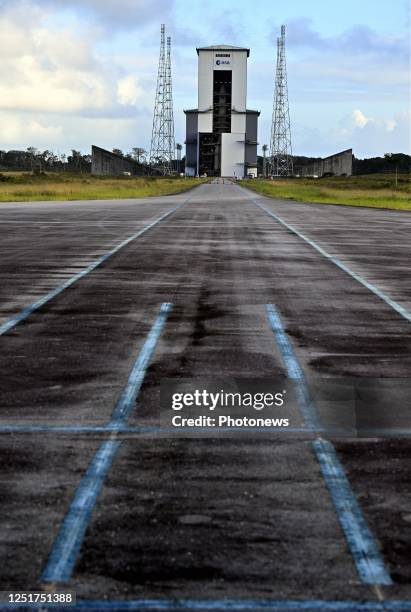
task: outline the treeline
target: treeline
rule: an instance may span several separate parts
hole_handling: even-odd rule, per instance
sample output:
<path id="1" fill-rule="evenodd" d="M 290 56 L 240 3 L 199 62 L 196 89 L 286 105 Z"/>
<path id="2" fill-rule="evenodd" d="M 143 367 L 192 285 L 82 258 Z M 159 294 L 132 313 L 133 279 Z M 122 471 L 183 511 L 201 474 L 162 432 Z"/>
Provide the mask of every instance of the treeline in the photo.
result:
<path id="1" fill-rule="evenodd" d="M 411 156 L 401 153 L 387 153 L 382 157 L 377 157 L 361 159 L 358 159 L 353 156 L 353 174 L 358 175 L 378 173 L 410 172 L 411 168 Z"/>
<path id="2" fill-rule="evenodd" d="M 358 159 L 353 155 L 353 175 L 361 175 L 379 173 L 394 173 L 396 172 L 403 173 L 411 171 L 411 156 L 403 153 L 387 153 L 382 157 L 378 157 Z M 293 166 L 295 175 L 301 175 L 303 167 L 321 159 L 322 158 L 316 157 L 297 156 L 293 155 Z M 258 155 L 258 173 L 263 175 L 263 157 Z"/>
<path id="3" fill-rule="evenodd" d="M 84 155 L 79 151 L 73 149 L 70 155 L 62 154 L 57 154 L 50 150 L 40 151 L 33 147 L 29 147 L 25 150 L 0 150 L 0 171 L 24 171 L 37 173 L 41 172 L 58 171 L 66 171 L 85 173 L 91 173 L 92 157 L 88 154 Z M 116 147 L 111 152 L 134 161 L 144 166 L 148 166 L 148 154 L 146 150 L 140 147 L 134 147 L 131 151 L 125 153 Z M 177 169 L 184 163 L 184 157 L 181 161 L 177 156 L 176 165 Z M 176 145 L 177 153 L 181 156 L 182 145 L 178 143 Z"/>
<path id="4" fill-rule="evenodd" d="M 8 151 L 0 150 L 0 170 L 37 172 L 54 171 L 62 171 L 67 170 L 73 172 L 87 173 L 91 171 L 91 155 L 83 155 L 80 151 L 72 150 L 71 155 L 61 154 L 57 154 L 50 150 L 40 151 L 33 147 L 29 147 L 25 151 L 19 150 L 12 150 Z"/>

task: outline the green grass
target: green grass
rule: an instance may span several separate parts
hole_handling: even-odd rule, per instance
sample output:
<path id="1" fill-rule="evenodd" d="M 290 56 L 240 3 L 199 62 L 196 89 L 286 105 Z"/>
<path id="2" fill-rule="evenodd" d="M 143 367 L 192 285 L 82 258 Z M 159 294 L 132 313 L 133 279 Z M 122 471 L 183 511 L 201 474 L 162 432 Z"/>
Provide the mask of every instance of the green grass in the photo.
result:
<path id="1" fill-rule="evenodd" d="M 411 210 L 410 175 L 398 174 L 398 185 L 395 184 L 395 176 L 387 174 L 365 176 L 310 178 L 278 179 L 270 180 L 263 179 L 251 180 L 243 184 L 255 191 L 273 198 L 319 203 L 326 203 L 355 206 L 363 206 L 377 208 L 386 208 L 404 210 Z"/>
<path id="2" fill-rule="evenodd" d="M 107 199 L 137 198 L 155 196 L 169 195 L 185 191 L 203 182 L 204 179 L 173 177 L 100 177 L 67 173 L 48 173 L 37 175 L 32 175 L 28 173 L 0 173 L 0 202 L 21 201 L 59 200 L 63 201 L 72 200 Z"/>

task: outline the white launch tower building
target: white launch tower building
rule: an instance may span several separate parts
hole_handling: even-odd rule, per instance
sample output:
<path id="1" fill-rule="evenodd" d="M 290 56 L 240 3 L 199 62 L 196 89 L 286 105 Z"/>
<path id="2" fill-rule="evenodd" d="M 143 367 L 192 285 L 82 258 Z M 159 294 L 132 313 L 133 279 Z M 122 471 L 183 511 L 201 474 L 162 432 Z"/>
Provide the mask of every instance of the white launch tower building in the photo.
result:
<path id="1" fill-rule="evenodd" d="M 207 47 L 197 48 L 198 60 L 198 108 L 184 111 L 186 115 L 186 174 L 192 176 L 204 175 L 242 178 L 248 175 L 257 176 L 257 128 L 259 111 L 246 109 L 247 87 L 247 59 L 249 55 L 249 49 L 227 45 L 217 45 Z"/>

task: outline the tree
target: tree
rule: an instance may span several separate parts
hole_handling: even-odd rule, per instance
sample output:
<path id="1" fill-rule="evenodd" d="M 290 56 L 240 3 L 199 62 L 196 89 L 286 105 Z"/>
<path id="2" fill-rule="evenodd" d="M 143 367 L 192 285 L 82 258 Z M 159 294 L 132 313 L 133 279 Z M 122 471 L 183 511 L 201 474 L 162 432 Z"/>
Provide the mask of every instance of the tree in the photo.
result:
<path id="1" fill-rule="evenodd" d="M 112 152 L 115 154 L 122 156 L 124 156 L 123 151 L 117 148 L 113 148 Z"/>
<path id="2" fill-rule="evenodd" d="M 29 156 L 31 172 L 35 171 L 34 170 L 34 165 L 35 157 L 37 154 L 37 150 L 36 148 L 31 146 L 27 148 L 27 152 Z"/>
<path id="3" fill-rule="evenodd" d="M 139 163 L 144 163 L 146 160 L 147 151 L 144 149 L 140 147 L 134 147 L 132 148 L 132 152 L 131 154 L 133 159 Z"/>

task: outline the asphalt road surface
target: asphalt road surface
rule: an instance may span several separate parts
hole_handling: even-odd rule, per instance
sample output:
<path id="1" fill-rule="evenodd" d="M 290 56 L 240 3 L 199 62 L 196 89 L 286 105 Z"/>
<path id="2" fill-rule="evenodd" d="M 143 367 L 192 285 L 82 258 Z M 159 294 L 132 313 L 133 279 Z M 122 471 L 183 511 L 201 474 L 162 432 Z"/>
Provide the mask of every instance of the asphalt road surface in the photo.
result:
<path id="1" fill-rule="evenodd" d="M 411 428 L 410 405 L 411 343 L 411 214 L 404 212 L 271 200 L 221 179 L 180 195 L 137 200 L 0 204 L 0 315 L 1 591 L 76 591 L 79 609 L 92 600 L 95 609 L 119 609 L 129 599 L 128 609 L 297 609 L 302 601 L 308 610 L 411 610 Z M 203 381 L 210 389 L 240 381 L 283 381 L 293 398 L 285 408 L 290 427 L 217 433 L 168 427 L 173 411 L 160 400 L 160 382 Z M 333 402 L 339 383 L 348 393 L 349 403 Z M 328 384 L 329 401 L 317 399 L 315 388 Z"/>

